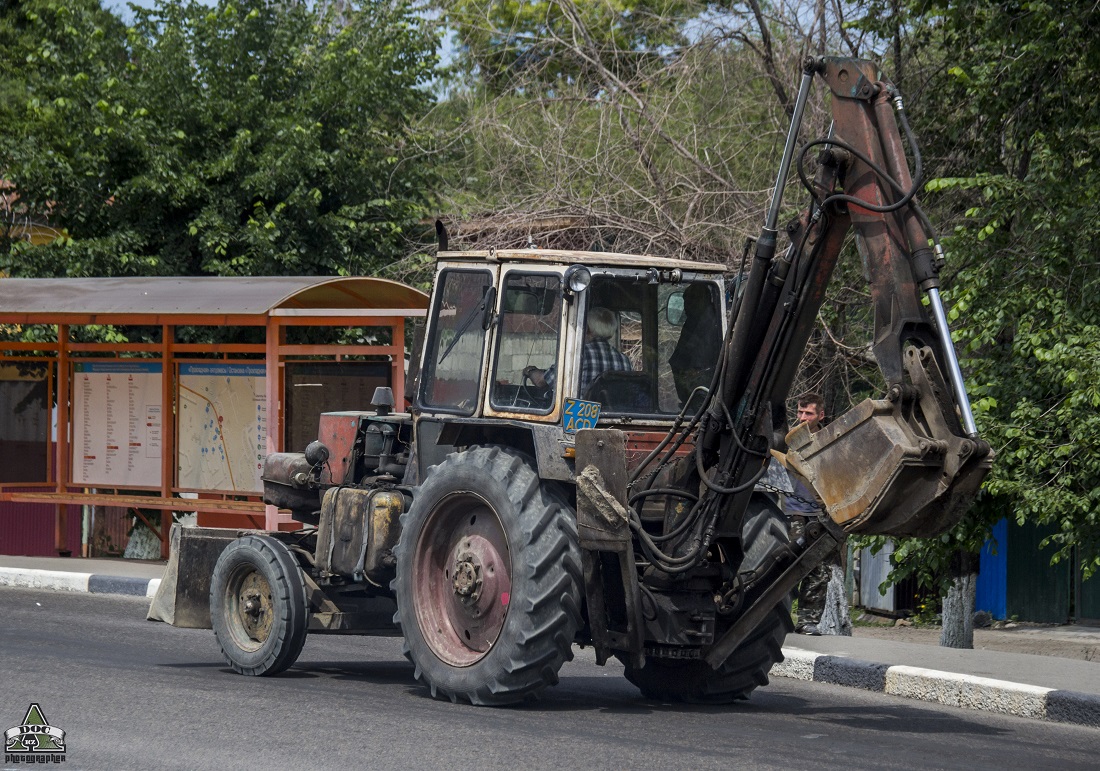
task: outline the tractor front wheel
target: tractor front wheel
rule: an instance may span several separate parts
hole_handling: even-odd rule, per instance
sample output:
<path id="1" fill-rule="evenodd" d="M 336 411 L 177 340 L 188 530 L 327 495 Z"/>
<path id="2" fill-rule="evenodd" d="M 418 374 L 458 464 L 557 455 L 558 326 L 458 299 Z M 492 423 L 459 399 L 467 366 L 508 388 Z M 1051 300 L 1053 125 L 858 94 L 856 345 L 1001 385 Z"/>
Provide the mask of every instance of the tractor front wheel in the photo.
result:
<path id="1" fill-rule="evenodd" d="M 293 664 L 302 650 L 307 632 L 309 616 L 304 584 L 298 563 L 284 544 L 270 536 L 246 535 L 231 542 L 219 557 L 212 575 L 210 595 L 211 624 L 227 662 L 237 673 L 258 676 L 278 674 Z"/>

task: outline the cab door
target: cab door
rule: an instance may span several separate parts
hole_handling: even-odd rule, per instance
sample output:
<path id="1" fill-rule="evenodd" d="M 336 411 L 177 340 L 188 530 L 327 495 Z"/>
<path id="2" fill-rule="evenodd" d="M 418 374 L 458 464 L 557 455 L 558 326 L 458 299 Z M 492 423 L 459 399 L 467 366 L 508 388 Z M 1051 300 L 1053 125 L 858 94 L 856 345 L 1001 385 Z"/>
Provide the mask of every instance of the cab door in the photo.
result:
<path id="1" fill-rule="evenodd" d="M 562 268 L 555 266 L 530 265 L 506 268 L 501 277 L 498 307 L 490 357 L 491 365 L 484 410 L 486 415 L 540 422 L 554 422 L 559 418 L 562 383 L 568 381 L 562 369 L 564 359 L 562 341 L 567 311 L 562 289 Z M 535 367 L 547 373 L 548 387 L 539 387 L 523 374 L 528 367 Z"/>
<path id="2" fill-rule="evenodd" d="M 472 416 L 478 411 L 487 354 L 486 343 L 493 319 L 496 293 L 494 269 L 463 267 L 443 267 L 437 275 L 416 405 L 419 412 Z"/>

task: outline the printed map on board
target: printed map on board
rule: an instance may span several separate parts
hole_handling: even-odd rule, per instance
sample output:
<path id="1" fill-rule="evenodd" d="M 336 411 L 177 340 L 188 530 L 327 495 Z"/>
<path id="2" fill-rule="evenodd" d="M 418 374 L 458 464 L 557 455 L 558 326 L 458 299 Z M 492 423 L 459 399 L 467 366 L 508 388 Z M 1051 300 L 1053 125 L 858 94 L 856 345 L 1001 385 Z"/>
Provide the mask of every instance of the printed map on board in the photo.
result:
<path id="1" fill-rule="evenodd" d="M 179 383 L 178 452 L 179 464 L 178 483 L 180 487 L 201 490 L 258 492 L 262 490 L 261 473 L 266 444 L 265 368 L 261 365 L 220 364 L 181 364 Z"/>

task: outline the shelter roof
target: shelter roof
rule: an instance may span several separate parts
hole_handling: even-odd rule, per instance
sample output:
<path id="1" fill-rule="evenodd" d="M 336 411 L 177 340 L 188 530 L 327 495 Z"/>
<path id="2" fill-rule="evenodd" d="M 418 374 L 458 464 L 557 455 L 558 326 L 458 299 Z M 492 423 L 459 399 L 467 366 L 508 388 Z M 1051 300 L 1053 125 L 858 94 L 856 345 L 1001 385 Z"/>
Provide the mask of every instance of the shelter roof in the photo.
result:
<path id="1" fill-rule="evenodd" d="M 386 279 L 362 277 L 310 277 L 208 277 L 0 279 L 0 317 L 49 317 L 60 321 L 69 316 L 86 316 L 258 317 L 281 311 L 288 314 L 304 310 L 385 309 L 389 310 L 424 309 L 428 303 L 428 296 L 413 287 Z"/>

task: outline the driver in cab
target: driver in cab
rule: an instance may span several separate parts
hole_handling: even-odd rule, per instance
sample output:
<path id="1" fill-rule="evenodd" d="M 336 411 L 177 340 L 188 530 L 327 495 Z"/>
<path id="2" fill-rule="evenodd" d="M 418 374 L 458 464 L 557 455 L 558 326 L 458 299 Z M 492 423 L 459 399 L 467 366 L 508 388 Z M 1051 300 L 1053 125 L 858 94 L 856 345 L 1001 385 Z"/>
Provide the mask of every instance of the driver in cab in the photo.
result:
<path id="1" fill-rule="evenodd" d="M 578 393 L 583 399 L 591 385 L 602 373 L 609 371 L 633 371 L 633 367 L 628 357 L 616 348 L 609 342 L 616 332 L 618 324 L 614 313 L 605 307 L 593 307 L 588 313 L 584 344 L 581 354 L 580 379 Z M 556 381 L 556 364 L 544 370 L 532 366 L 526 367 L 523 372 L 538 388 L 552 388 Z"/>

